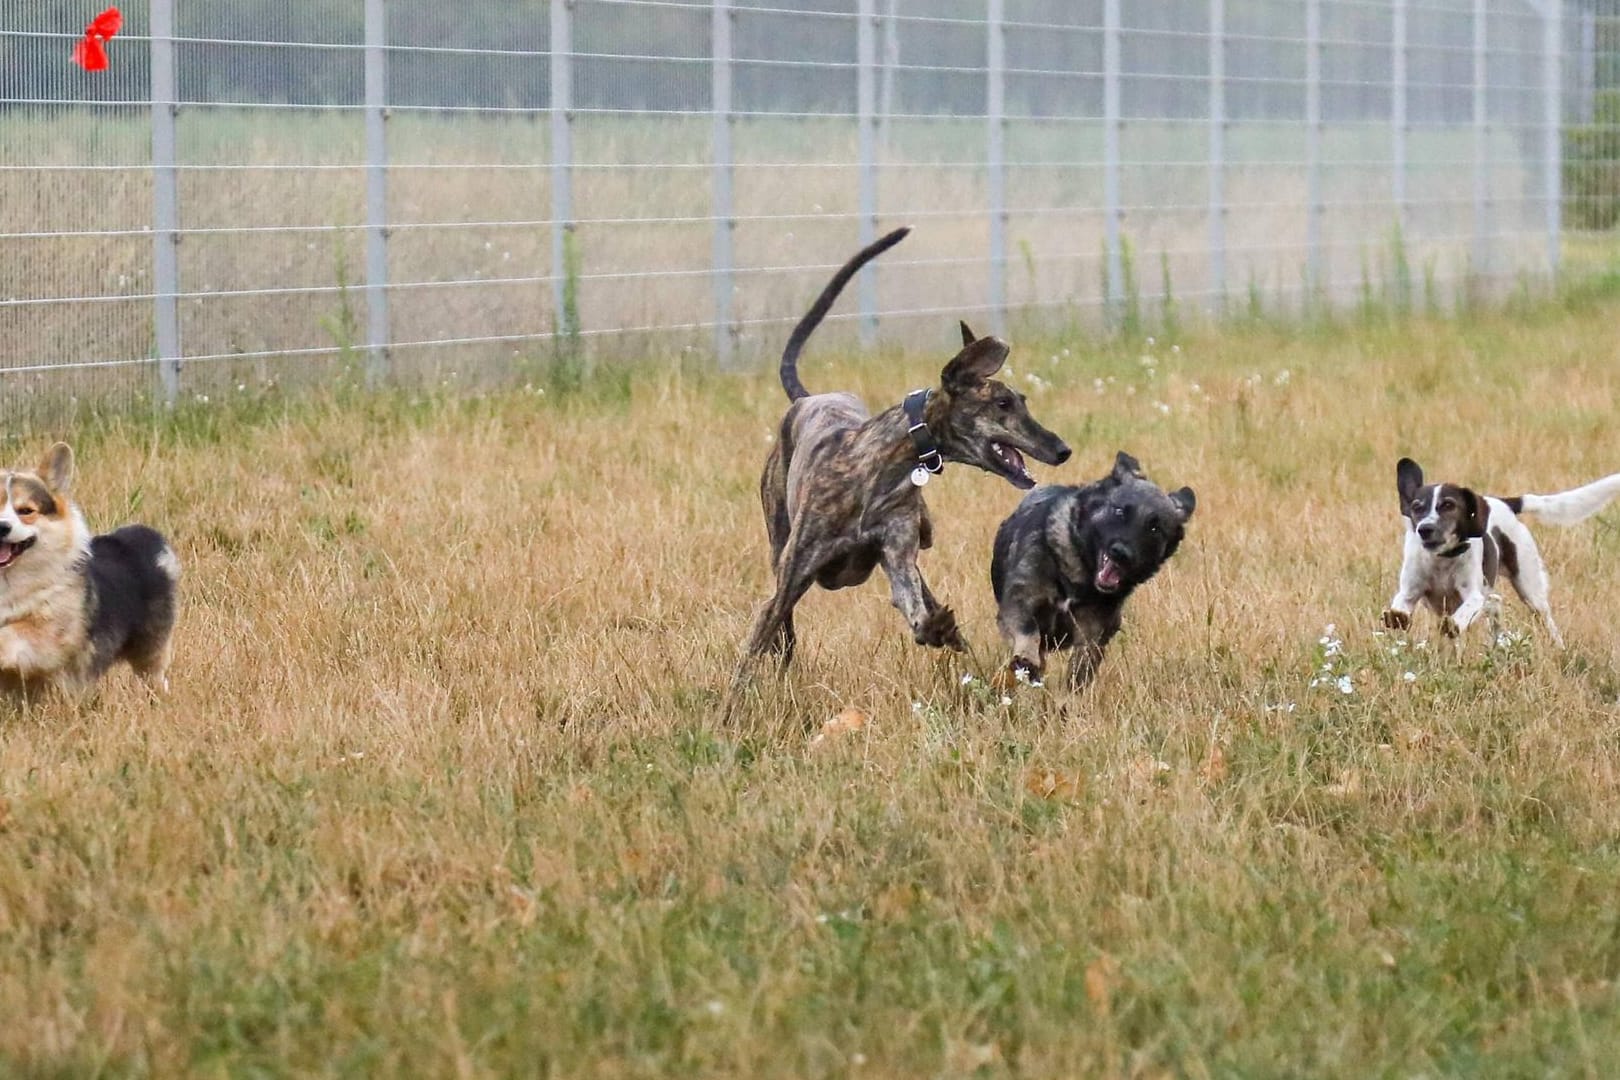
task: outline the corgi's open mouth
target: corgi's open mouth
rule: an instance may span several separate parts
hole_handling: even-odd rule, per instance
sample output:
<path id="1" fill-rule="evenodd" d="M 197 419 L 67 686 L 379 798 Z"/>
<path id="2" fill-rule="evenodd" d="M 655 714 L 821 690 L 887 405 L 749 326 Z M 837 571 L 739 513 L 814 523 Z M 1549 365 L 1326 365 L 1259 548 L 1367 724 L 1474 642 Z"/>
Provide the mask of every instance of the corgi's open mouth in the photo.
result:
<path id="1" fill-rule="evenodd" d="M 23 552 L 33 545 L 35 539 L 31 538 L 21 542 L 0 542 L 0 570 L 9 568 Z"/>
<path id="2" fill-rule="evenodd" d="M 1016 449 L 999 442 L 991 441 L 990 447 L 998 465 L 1006 476 L 1016 485 L 1023 488 L 1034 487 L 1035 480 L 1026 467 L 1022 454 Z"/>

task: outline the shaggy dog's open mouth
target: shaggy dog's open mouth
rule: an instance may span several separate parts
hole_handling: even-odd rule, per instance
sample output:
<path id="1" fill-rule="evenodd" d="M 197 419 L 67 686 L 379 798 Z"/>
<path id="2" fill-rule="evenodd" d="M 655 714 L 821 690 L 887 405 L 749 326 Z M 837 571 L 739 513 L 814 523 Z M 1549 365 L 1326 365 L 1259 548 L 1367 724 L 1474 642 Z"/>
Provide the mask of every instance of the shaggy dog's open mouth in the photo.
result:
<path id="1" fill-rule="evenodd" d="M 0 542 L 0 571 L 9 568 L 23 552 L 33 545 L 35 541 L 31 538 L 20 543 L 14 542 Z"/>
<path id="2" fill-rule="evenodd" d="M 1123 570 L 1117 562 L 1105 553 L 1099 556 L 1098 566 L 1094 578 L 1094 584 L 1098 591 L 1105 593 L 1110 593 L 1120 588 L 1123 578 Z"/>
<path id="3" fill-rule="evenodd" d="M 1034 487 L 1036 482 L 1026 466 L 1022 455 L 1019 450 L 999 442 L 991 441 L 990 446 L 992 457 L 999 469 L 1015 486 L 1025 489 Z"/>

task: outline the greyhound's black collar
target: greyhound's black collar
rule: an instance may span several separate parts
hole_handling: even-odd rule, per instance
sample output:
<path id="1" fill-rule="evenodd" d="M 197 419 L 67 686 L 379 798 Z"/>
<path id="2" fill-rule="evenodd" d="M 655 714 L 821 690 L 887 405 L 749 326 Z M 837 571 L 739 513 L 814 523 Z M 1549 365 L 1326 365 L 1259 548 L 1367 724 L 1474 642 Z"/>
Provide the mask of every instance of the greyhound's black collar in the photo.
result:
<path id="1" fill-rule="evenodd" d="M 908 433 L 915 449 L 920 466 L 931 474 L 940 474 L 943 470 L 944 462 L 939 448 L 924 418 L 924 410 L 932 389 L 913 390 L 904 400 L 902 406 L 908 426 Z"/>

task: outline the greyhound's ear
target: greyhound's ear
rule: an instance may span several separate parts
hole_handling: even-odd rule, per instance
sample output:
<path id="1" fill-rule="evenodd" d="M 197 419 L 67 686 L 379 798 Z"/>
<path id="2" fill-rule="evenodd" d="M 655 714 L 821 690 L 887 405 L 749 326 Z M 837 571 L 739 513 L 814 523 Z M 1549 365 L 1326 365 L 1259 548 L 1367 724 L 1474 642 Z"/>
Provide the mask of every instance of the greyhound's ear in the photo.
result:
<path id="1" fill-rule="evenodd" d="M 1138 460 L 1128 453 L 1122 450 L 1117 452 L 1111 478 L 1117 482 L 1122 483 L 1131 479 L 1146 479 L 1145 475 Z"/>
<path id="2" fill-rule="evenodd" d="M 1169 498 L 1176 507 L 1183 522 L 1191 517 L 1196 507 L 1196 497 L 1194 491 L 1189 487 L 1185 486 L 1174 492 L 1170 493 Z"/>
<path id="3" fill-rule="evenodd" d="M 1470 489 L 1464 488 L 1459 490 L 1459 496 L 1462 503 L 1463 513 L 1459 523 L 1459 536 L 1465 538 L 1479 538 L 1485 535 L 1490 509 L 1487 502 Z"/>
<path id="4" fill-rule="evenodd" d="M 47 452 L 38 469 L 38 473 L 49 489 L 56 494 L 67 494 L 72 483 L 74 459 L 73 453 L 69 445 L 63 442 L 57 442 Z"/>
<path id="5" fill-rule="evenodd" d="M 1010 351 L 1008 344 L 993 337 L 984 337 L 967 344 L 942 371 L 942 383 L 946 389 L 956 391 L 968 390 L 983 383 L 1002 368 Z"/>
<path id="6" fill-rule="evenodd" d="M 966 347 L 971 345 L 978 339 L 965 320 L 959 322 L 959 327 L 963 346 Z"/>
<path id="7" fill-rule="evenodd" d="M 1403 510 L 1409 505 L 1424 482 L 1424 474 L 1420 466 L 1412 459 L 1403 457 L 1397 464 L 1396 471 L 1397 487 Z"/>

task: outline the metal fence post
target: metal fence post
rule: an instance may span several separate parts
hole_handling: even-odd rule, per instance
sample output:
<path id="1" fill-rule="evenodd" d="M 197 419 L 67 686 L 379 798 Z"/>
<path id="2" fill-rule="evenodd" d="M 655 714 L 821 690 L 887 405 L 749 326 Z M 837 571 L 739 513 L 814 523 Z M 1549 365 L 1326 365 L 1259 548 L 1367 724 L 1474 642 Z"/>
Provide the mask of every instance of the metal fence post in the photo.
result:
<path id="1" fill-rule="evenodd" d="M 1322 37 L 1321 32 L 1321 0 L 1307 0 L 1305 8 L 1306 30 L 1306 145 L 1305 150 L 1307 175 L 1306 262 L 1304 307 L 1308 311 L 1317 303 L 1324 286 L 1321 263 L 1321 234 L 1323 207 L 1321 172 L 1321 143 L 1323 130 L 1321 88 Z"/>
<path id="2" fill-rule="evenodd" d="M 875 164 L 876 124 L 875 111 L 876 81 L 876 17 L 874 0 L 857 0 L 857 109 L 859 178 L 858 183 L 858 244 L 863 248 L 876 240 L 876 169 Z M 870 263 L 859 272 L 858 289 L 860 340 L 864 347 L 875 343 L 878 326 L 875 268 Z"/>
<path id="3" fill-rule="evenodd" d="M 1006 173 L 1005 160 L 1005 49 L 1004 0 L 988 0 L 987 27 L 987 148 L 990 256 L 989 277 L 989 297 L 992 333 L 999 337 L 1006 337 L 1007 292 L 1006 281 L 1007 247 Z"/>
<path id="4" fill-rule="evenodd" d="M 1106 310 L 1110 322 L 1117 324 L 1124 295 L 1124 262 L 1121 239 L 1120 163 L 1121 107 L 1120 69 L 1121 65 L 1121 0 L 1104 0 L 1103 60 L 1104 164 L 1103 174 L 1105 227 L 1105 254 L 1107 285 Z"/>
<path id="5" fill-rule="evenodd" d="M 1549 276 L 1556 283 L 1561 263 L 1562 121 L 1561 97 L 1562 85 L 1561 51 L 1562 39 L 1561 0 L 1548 0 L 1543 16 L 1544 188 Z M 1583 23 L 1583 46 L 1596 38 L 1589 12 Z"/>
<path id="6" fill-rule="evenodd" d="M 154 296 L 155 337 L 161 387 L 166 404 L 172 407 L 178 399 L 182 358 L 177 300 L 179 289 L 179 205 L 176 166 L 177 87 L 174 42 L 174 0 L 151 0 L 150 10 L 152 161 L 153 176 Z"/>
<path id="7" fill-rule="evenodd" d="M 1209 203 L 1208 214 L 1210 273 L 1208 309 L 1212 315 L 1218 315 L 1224 310 L 1226 285 L 1225 196 L 1225 152 L 1226 130 L 1225 75 L 1226 49 L 1224 0 L 1209 0 L 1209 146 Z"/>
<path id="8" fill-rule="evenodd" d="M 388 151 L 386 130 L 388 109 L 386 0 L 365 0 L 365 57 L 366 231 L 366 293 L 368 318 L 367 341 L 368 345 L 367 380 L 373 386 L 387 379 L 390 365 L 389 348 L 391 341 L 388 287 L 388 214 L 387 203 Z"/>
<path id="9" fill-rule="evenodd" d="M 1474 159 L 1473 166 L 1473 225 L 1474 235 L 1472 275 L 1478 277 L 1489 275 L 1488 210 L 1488 67 L 1488 0 L 1473 0 L 1473 100 Z"/>
<path id="10" fill-rule="evenodd" d="M 1595 115 L 1595 95 L 1597 82 L 1596 61 L 1596 12 L 1590 9 L 1584 9 L 1579 12 L 1579 51 L 1577 76 L 1578 80 L 1576 110 L 1577 120 L 1583 124 L 1593 123 Z M 1543 19 L 1557 21 L 1561 14 L 1554 0 L 1548 0 L 1549 5 L 1543 12 Z M 1547 28 L 1544 21 L 1544 35 Z"/>
<path id="11" fill-rule="evenodd" d="M 573 94 L 572 25 L 575 0 L 554 0 L 550 5 L 550 82 L 552 234 L 552 270 L 556 332 L 563 335 L 578 328 L 569 326 L 571 305 L 577 304 L 577 297 L 569 295 L 574 287 L 569 283 L 571 238 L 574 230 L 571 183 L 572 142 L 571 135 Z"/>
<path id="12" fill-rule="evenodd" d="M 718 363 L 722 370 L 730 370 L 734 362 L 735 327 L 733 323 L 733 233 L 735 226 L 733 195 L 732 100 L 732 0 L 713 0 L 711 41 L 712 69 L 713 172 L 712 177 L 713 223 L 713 270 L 715 345 Z"/>
<path id="13" fill-rule="evenodd" d="M 1393 0 L 1391 115 L 1391 193 L 1395 226 L 1403 244 L 1406 227 L 1407 197 L 1408 84 L 1408 0 Z"/>

